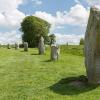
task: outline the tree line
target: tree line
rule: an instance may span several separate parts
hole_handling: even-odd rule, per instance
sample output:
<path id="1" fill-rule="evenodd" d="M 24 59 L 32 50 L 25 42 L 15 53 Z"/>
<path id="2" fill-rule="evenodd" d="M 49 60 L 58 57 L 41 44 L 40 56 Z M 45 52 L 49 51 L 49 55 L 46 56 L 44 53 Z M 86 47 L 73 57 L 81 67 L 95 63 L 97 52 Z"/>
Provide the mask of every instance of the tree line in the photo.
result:
<path id="1" fill-rule="evenodd" d="M 49 45 L 53 43 L 55 40 L 55 35 L 54 34 L 48 35 L 50 30 L 51 24 L 46 21 L 37 17 L 33 16 L 28 16 L 26 17 L 25 17 L 21 23 L 21 28 L 20 29 L 23 33 L 22 38 L 23 42 L 28 42 L 29 47 L 37 47 L 38 46 L 39 38 L 42 36 L 43 37 L 45 41 L 44 40 L 45 44 L 49 44 Z"/>
<path id="2" fill-rule="evenodd" d="M 49 35 L 51 24 L 46 21 L 40 18 L 33 16 L 28 16 L 26 17 L 25 17 L 21 23 L 21 26 L 20 31 L 23 32 L 22 39 L 23 42 L 28 42 L 29 47 L 37 47 L 38 45 L 39 40 L 41 36 L 43 37 L 45 41 L 44 40 L 45 44 L 46 44 L 50 45 L 54 43 L 56 40 L 55 41 L 55 36 L 56 35 L 52 34 Z M 84 45 L 84 40 L 85 39 L 81 38 L 79 44 L 80 45 Z"/>

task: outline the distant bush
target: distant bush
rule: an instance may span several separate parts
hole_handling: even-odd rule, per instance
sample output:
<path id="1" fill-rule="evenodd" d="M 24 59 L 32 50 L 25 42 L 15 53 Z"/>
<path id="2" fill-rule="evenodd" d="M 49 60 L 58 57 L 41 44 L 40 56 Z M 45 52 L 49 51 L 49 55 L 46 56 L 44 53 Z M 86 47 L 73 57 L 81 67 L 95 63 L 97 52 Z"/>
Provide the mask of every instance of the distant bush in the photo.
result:
<path id="1" fill-rule="evenodd" d="M 51 26 L 48 22 L 40 18 L 33 16 L 29 16 L 25 17 L 21 23 L 21 26 L 20 31 L 24 32 L 23 33 L 22 38 L 23 42 L 28 42 L 28 46 L 31 47 L 37 47 L 38 45 L 39 40 L 41 36 L 45 38 L 47 36 L 48 36 L 49 31 Z"/>
<path id="2" fill-rule="evenodd" d="M 81 37 L 79 45 L 84 45 L 84 39 L 82 38 Z"/>

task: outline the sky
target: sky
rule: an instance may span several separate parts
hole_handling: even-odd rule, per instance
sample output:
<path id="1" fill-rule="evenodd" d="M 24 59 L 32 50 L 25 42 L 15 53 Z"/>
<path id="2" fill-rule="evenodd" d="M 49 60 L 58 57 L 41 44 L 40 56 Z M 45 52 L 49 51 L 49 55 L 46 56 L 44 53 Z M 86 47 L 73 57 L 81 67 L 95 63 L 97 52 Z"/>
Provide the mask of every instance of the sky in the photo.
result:
<path id="1" fill-rule="evenodd" d="M 43 19 L 49 22 L 51 25 L 50 33 L 48 34 L 55 34 L 56 36 L 57 43 L 62 44 L 67 44 L 65 43 L 74 44 L 78 44 L 80 39 L 81 38 L 83 37 L 84 38 L 85 33 L 89 15 L 90 7 L 93 6 L 100 8 L 100 0 L 0 0 L 0 44 L 6 44 L 10 43 L 12 44 L 16 42 L 21 43 L 21 35 L 24 34 L 19 31 L 20 27 L 20 24 L 25 17 L 25 16 L 32 15 Z"/>

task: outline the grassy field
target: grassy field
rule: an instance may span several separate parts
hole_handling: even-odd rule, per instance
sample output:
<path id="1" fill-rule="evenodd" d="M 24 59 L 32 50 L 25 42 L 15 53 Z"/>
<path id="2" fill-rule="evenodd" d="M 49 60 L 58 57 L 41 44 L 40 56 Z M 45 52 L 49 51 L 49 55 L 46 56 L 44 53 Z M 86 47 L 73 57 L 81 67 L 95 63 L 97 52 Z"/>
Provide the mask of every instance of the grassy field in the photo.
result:
<path id="1" fill-rule="evenodd" d="M 12 49 L 0 48 L 0 100 L 100 100 L 100 87 L 98 86 L 93 86 L 79 87 L 73 87 L 68 84 L 68 82 L 72 79 L 79 79 L 80 76 L 83 81 L 85 79 L 83 75 L 85 75 L 84 59 L 83 54 L 83 47 L 81 46 L 62 46 L 61 49 L 61 53 L 60 58 L 58 62 L 50 62 L 50 52 L 47 48 L 46 55 L 38 55 L 37 49 L 29 49 L 29 52 L 23 52 L 23 49 L 16 50 Z"/>

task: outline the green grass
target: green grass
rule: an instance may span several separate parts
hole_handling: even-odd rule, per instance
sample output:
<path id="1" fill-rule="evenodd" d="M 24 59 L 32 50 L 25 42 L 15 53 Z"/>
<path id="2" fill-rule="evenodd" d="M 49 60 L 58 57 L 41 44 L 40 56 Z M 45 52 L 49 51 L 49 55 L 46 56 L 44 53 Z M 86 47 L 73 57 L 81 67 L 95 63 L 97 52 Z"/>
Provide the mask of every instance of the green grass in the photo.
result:
<path id="1" fill-rule="evenodd" d="M 0 100 L 99 100 L 100 98 L 100 87 L 92 86 L 90 84 L 90 86 L 78 88 L 69 86 L 68 83 L 71 79 L 78 79 L 78 77 L 85 74 L 84 60 L 82 46 L 62 46 L 61 49 L 61 53 L 60 58 L 58 62 L 51 62 L 49 61 L 50 57 L 50 52 L 47 48 L 46 55 L 36 55 L 38 54 L 37 49 L 29 49 L 29 52 L 23 52 L 23 49 L 17 50 L 12 49 L 0 48 Z M 80 78 L 84 80 L 84 77 Z"/>

